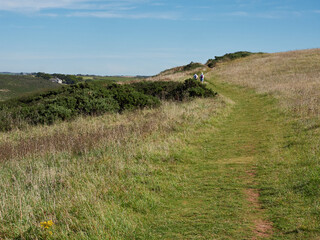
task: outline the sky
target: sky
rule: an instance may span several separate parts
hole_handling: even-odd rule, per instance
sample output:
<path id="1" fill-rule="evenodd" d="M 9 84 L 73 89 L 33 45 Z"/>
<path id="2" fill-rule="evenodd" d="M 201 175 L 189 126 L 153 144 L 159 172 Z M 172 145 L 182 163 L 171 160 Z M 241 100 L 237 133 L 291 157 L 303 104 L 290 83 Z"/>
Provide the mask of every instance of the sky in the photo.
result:
<path id="1" fill-rule="evenodd" d="M 268 52 L 277 52 L 320 47 L 320 0 L 314 0 L 90 0 L 0 0 L 0 72 L 39 72 L 77 74 L 116 75 L 154 75 L 165 69 L 194 62 L 204 63 L 210 58 L 237 51 Z"/>

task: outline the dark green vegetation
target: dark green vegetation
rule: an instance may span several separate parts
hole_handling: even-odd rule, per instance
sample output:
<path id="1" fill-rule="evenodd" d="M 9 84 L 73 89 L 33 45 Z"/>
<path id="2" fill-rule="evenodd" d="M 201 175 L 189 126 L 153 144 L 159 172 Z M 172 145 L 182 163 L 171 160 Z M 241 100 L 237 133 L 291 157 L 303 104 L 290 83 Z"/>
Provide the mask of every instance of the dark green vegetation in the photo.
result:
<path id="1" fill-rule="evenodd" d="M 134 89 L 145 94 L 153 96 L 163 100 L 170 100 L 181 101 L 190 97 L 212 97 L 218 94 L 212 91 L 212 90 L 207 88 L 206 85 L 202 84 L 198 81 L 191 79 L 187 79 L 184 83 L 178 82 L 152 82 L 152 84 L 146 81 L 142 82 L 132 83 L 131 85 Z"/>
<path id="2" fill-rule="evenodd" d="M 30 75 L 6 74 L 0 74 L 0 101 L 9 100 L 7 99 L 15 98 L 28 95 L 37 92 L 42 92 L 46 90 L 55 89 L 61 87 L 61 85 L 50 81 L 51 78 L 58 78 L 62 80 L 64 84 L 74 84 L 82 82 L 92 82 L 103 85 L 113 83 L 120 82 L 141 81 L 147 77 L 137 77 L 115 76 L 83 76 L 60 74 L 55 74 L 39 73 L 41 72 Z"/>
<path id="3" fill-rule="evenodd" d="M 178 73 L 183 73 L 188 71 L 195 70 L 202 68 L 207 68 L 206 66 L 200 63 L 190 62 L 189 64 L 177 67 L 176 67 L 169 69 L 163 71 L 157 75 L 155 76 L 163 76 Z"/>
<path id="4" fill-rule="evenodd" d="M 58 73 L 51 74 L 38 72 L 35 76 L 39 78 L 44 78 L 42 79 L 50 80 L 52 78 L 58 78 L 62 80 L 64 84 L 75 84 L 83 81 L 83 78 L 80 76 L 71 75 L 63 74 L 56 74 Z"/>
<path id="5" fill-rule="evenodd" d="M 9 75 L 1 74 L 0 77 L 0 101 L 6 100 L 12 98 L 28 94 L 36 92 L 40 92 L 45 90 L 59 88 L 60 86 L 59 84 L 50 82 L 50 81 L 40 78 L 35 77 L 30 75 L 26 76 L 18 75 Z"/>
<path id="6" fill-rule="evenodd" d="M 197 63 L 191 62 L 190 63 L 184 66 L 183 65 L 182 71 L 188 71 L 196 69 L 203 66 L 201 63 Z"/>
<path id="7" fill-rule="evenodd" d="M 76 85 L 64 86 L 59 89 L 7 101 L 0 104 L 0 131 L 6 131 L 17 127 L 20 128 L 27 124 L 35 125 L 40 124 L 51 124 L 59 120 L 68 120 L 80 115 L 99 115 L 108 112 L 120 112 L 139 108 L 160 106 L 160 99 L 167 100 L 182 101 L 194 97 L 213 97 L 216 93 L 208 89 L 203 85 L 189 78 L 184 83 L 168 82 L 144 82 L 124 85 L 114 84 L 109 84 L 102 86 L 98 83 L 80 83 Z"/>
<path id="8" fill-rule="evenodd" d="M 246 57 L 256 53 L 249 52 L 245 51 L 238 51 L 240 52 L 230 53 L 226 54 L 222 56 L 215 56 L 215 58 L 214 59 L 210 59 L 206 62 L 205 66 L 206 65 L 211 68 L 215 67 L 217 63 L 230 61 L 233 60 Z"/>
<path id="9" fill-rule="evenodd" d="M 123 82 L 140 81 L 146 78 L 147 77 L 140 76 L 142 77 L 136 76 L 137 77 L 121 76 L 83 76 L 83 78 L 86 82 L 90 82 L 94 81 L 95 82 L 108 83 Z"/>

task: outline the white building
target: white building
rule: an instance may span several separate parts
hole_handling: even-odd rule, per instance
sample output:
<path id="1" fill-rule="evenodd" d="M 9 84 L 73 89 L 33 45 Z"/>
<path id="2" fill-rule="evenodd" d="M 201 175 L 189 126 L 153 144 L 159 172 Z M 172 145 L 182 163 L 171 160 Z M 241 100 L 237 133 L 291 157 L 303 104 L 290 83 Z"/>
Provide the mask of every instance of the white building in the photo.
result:
<path id="1" fill-rule="evenodd" d="M 50 81 L 56 83 L 62 84 L 63 82 L 61 79 L 57 78 L 51 78 Z"/>

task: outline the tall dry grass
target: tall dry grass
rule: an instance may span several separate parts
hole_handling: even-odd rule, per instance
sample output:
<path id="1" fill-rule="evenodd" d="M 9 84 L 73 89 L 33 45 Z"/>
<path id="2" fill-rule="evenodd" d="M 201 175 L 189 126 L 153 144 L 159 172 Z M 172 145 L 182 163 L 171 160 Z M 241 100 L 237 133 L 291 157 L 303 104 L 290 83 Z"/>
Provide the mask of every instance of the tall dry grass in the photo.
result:
<path id="1" fill-rule="evenodd" d="M 294 51 L 279 53 L 259 55 L 254 55 L 246 58 L 233 61 L 223 64 L 219 64 L 209 75 L 217 75 L 221 80 L 234 83 L 255 89 L 259 92 L 264 93 L 271 93 L 278 97 L 282 106 L 289 110 L 294 112 L 305 118 L 314 117 L 320 117 L 320 49 L 309 49 L 311 50 Z"/>
<path id="2" fill-rule="evenodd" d="M 148 239 L 148 232 L 144 227 L 143 216 L 151 212 L 155 213 L 161 197 L 160 192 L 172 192 L 175 182 L 175 176 L 167 169 L 176 162 L 173 152 L 177 150 L 183 142 L 183 136 L 188 134 L 188 127 L 198 126 L 211 118 L 225 107 L 225 102 L 220 98 L 213 99 L 197 99 L 191 102 L 181 104 L 168 102 L 159 108 L 141 110 L 119 114 L 110 114 L 95 118 L 80 118 L 72 122 L 59 123 L 52 126 L 31 127 L 23 131 L 18 130 L 2 134 L 0 138 L 0 152 L 1 156 L 0 173 L 0 239 L 23 239 L 27 237 L 31 239 L 42 239 L 37 234 L 37 230 L 41 221 L 53 220 L 55 224 L 52 230 L 54 239 Z"/>
<path id="3" fill-rule="evenodd" d="M 64 122 L 50 126 L 46 126 L 30 127 L 24 130 L 17 130 L 6 133 L 0 134 L 0 161 L 10 160 L 30 156 L 41 156 L 48 153 L 64 152 L 73 153 L 84 153 L 103 144 L 126 142 L 130 138 L 143 138 L 154 132 L 168 132 L 172 130 L 173 124 L 180 121 L 184 118 L 194 115 L 193 111 L 197 108 L 199 103 L 205 101 L 203 100 L 196 100 L 188 103 L 178 104 L 171 102 L 165 102 L 159 109 L 139 110 L 122 114 L 109 114 L 95 118 L 89 117 L 80 117 L 76 120 L 71 122 Z M 205 100 L 210 104 L 214 104 L 216 101 L 212 99 Z M 201 120 L 205 112 L 199 115 Z"/>

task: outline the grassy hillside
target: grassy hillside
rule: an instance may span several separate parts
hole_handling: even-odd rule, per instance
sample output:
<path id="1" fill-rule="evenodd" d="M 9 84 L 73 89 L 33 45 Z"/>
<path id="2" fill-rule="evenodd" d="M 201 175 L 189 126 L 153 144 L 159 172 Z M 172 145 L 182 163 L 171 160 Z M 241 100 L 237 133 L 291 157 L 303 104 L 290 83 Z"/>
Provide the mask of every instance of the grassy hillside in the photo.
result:
<path id="1" fill-rule="evenodd" d="M 39 92 L 44 90 L 53 89 L 60 87 L 60 85 L 56 83 L 53 83 L 47 80 L 42 79 L 31 76 L 9 75 L 1 74 L 0 77 L 0 101 L 6 100 L 12 98 L 36 92 Z"/>
<path id="2" fill-rule="evenodd" d="M 148 80 L 157 81 L 161 80 L 162 81 L 180 81 L 185 80 L 186 76 L 191 77 L 196 73 L 199 75 L 203 72 L 208 70 L 208 68 L 205 64 L 191 62 L 189 64 L 169 69 L 163 71 L 157 75 L 148 78 Z"/>
<path id="3" fill-rule="evenodd" d="M 255 53 L 244 51 L 238 51 L 240 52 L 230 53 L 226 54 L 222 56 L 216 56 L 212 59 L 206 60 L 208 61 L 204 64 L 199 63 L 195 62 L 190 62 L 189 64 L 168 69 L 163 71 L 156 75 L 149 78 L 147 79 L 151 80 L 172 81 L 180 81 L 186 78 L 187 77 L 192 77 L 196 72 L 199 76 L 203 72 L 208 72 L 212 70 L 210 69 L 218 65 L 219 64 L 228 62 L 247 57 L 253 55 L 262 54 L 264 53 Z"/>
<path id="4" fill-rule="evenodd" d="M 312 88 L 318 89 L 319 63 L 319 49 L 310 50 L 284 53 L 255 55 L 223 63 L 218 63 L 214 69 L 205 68 L 205 86 L 220 92 L 216 98 L 200 98 L 186 102 L 166 101 L 158 108 L 110 113 L 95 117 L 81 115 L 74 121 L 57 122 L 51 125 L 27 126 L 22 130 L 17 129 L 0 134 L 0 239 L 193 239 L 275 239 L 320 239 L 320 206 L 319 202 L 320 156 L 320 122 L 315 102 L 320 96 Z M 180 81 L 193 75 L 194 70 L 158 75 L 159 79 Z M 142 83 L 134 83 L 146 95 L 152 90 Z M 298 108 L 302 103 L 307 104 L 311 111 Z"/>
<path id="5" fill-rule="evenodd" d="M 242 59 L 223 64 L 219 64 L 213 73 L 217 75 L 221 80 L 256 89 L 259 93 L 271 93 L 279 99 L 283 107 L 305 118 L 312 117 L 320 117 L 320 96 L 319 92 L 320 86 L 320 49 L 309 49 L 311 50 L 295 51 L 271 54 L 255 55 Z"/>
<path id="6" fill-rule="evenodd" d="M 214 79 L 215 87 L 222 83 L 235 84 L 245 89 L 250 88 L 261 94 L 266 96 L 270 95 L 276 98 L 278 107 L 274 108 L 275 113 L 281 109 L 277 116 L 273 114 L 273 118 L 278 120 L 273 127 L 278 133 L 265 153 L 261 153 L 257 163 L 256 180 L 259 184 L 258 186 L 262 208 L 266 209 L 269 221 L 273 222 L 274 230 L 274 239 L 318 239 L 320 235 L 319 215 L 320 211 L 319 204 L 320 194 L 319 190 L 320 168 L 320 127 L 320 118 L 319 111 L 320 96 L 319 92 L 320 84 L 320 49 L 305 50 L 271 54 L 264 54 L 217 65 L 215 69 L 207 75 Z M 265 140 L 261 140 L 265 146 L 269 144 Z M 218 88 L 222 95 L 224 91 Z M 282 127 L 278 128 L 280 123 Z"/>
<path id="7" fill-rule="evenodd" d="M 215 67 L 218 63 L 222 63 L 232 61 L 238 59 L 247 57 L 258 53 L 247 52 L 249 51 L 241 51 L 233 53 L 228 53 L 222 56 L 215 56 L 215 58 L 213 59 L 209 59 L 206 63 L 207 66 L 211 68 Z M 262 54 L 261 52 L 260 54 Z"/>

